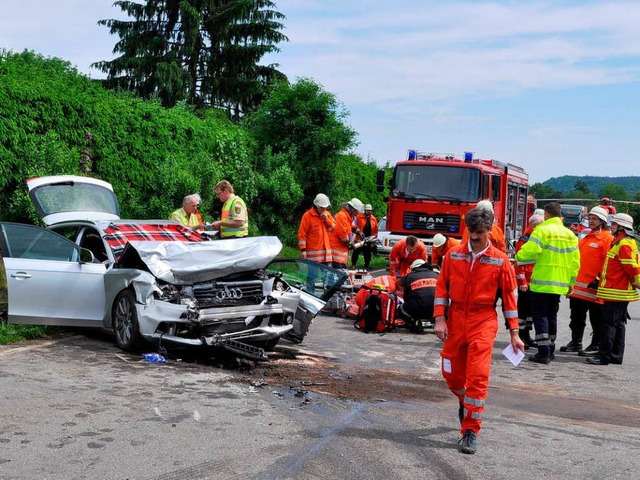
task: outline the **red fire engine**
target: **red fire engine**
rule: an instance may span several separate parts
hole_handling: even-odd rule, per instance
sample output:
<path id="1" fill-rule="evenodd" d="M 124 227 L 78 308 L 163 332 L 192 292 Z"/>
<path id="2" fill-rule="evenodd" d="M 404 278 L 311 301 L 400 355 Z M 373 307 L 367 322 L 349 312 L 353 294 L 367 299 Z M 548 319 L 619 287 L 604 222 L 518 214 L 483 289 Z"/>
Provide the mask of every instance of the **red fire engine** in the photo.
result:
<path id="1" fill-rule="evenodd" d="M 460 239 L 465 228 L 464 215 L 481 200 L 487 199 L 493 202 L 496 221 L 505 233 L 508 250 L 513 250 L 516 241 L 526 228 L 530 208 L 528 204 L 528 175 L 523 168 L 509 163 L 502 163 L 495 160 L 476 159 L 471 152 L 465 152 L 463 160 L 451 154 L 436 154 L 409 150 L 407 160 L 396 163 L 389 185 L 391 194 L 388 198 L 386 228 L 390 233 L 386 240 L 390 246 L 401 238 L 411 235 L 421 238 L 427 244 L 429 251 L 433 235 L 440 233 Z M 384 191 L 384 170 L 378 173 L 378 191 Z"/>

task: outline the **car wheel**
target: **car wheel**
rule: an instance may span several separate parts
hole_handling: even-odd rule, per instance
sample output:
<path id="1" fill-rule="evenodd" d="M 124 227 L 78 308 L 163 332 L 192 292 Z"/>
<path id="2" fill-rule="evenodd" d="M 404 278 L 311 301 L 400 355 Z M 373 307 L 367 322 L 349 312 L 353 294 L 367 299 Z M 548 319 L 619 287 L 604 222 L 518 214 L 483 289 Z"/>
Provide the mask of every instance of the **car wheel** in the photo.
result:
<path id="1" fill-rule="evenodd" d="M 139 331 L 139 325 L 136 307 L 135 306 L 135 296 L 133 292 L 129 290 L 124 290 L 117 295 L 112 311 L 112 326 L 114 330 L 118 346 L 124 350 L 129 351 L 133 351 L 140 347 L 142 340 Z"/>

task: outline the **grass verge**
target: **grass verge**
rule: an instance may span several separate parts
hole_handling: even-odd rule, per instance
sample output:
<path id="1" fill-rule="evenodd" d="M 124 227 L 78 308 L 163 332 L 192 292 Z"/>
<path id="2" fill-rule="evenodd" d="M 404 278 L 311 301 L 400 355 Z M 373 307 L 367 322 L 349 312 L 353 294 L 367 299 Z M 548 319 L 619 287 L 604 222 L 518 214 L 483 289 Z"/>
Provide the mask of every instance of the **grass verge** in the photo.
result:
<path id="1" fill-rule="evenodd" d="M 5 345 L 25 340 L 30 340 L 48 337 L 53 329 L 50 327 L 34 325 L 19 325 L 0 323 L 0 345 Z"/>
<path id="2" fill-rule="evenodd" d="M 373 255 L 371 259 L 370 266 L 370 270 L 375 270 L 388 268 L 388 255 Z M 283 246 L 282 250 L 278 256 L 280 258 L 300 258 L 300 254 L 298 249 L 294 247 L 287 246 Z M 363 268 L 364 264 L 364 260 L 362 255 L 359 256 L 357 268 Z"/>

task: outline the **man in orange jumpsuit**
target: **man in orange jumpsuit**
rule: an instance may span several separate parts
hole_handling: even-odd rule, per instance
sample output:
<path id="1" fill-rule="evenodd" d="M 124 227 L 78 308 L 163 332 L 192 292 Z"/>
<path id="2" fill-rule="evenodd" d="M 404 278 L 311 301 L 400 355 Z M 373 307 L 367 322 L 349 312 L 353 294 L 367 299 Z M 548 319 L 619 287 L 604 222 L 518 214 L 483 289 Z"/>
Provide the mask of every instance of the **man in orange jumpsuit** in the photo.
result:
<path id="1" fill-rule="evenodd" d="M 577 352 L 581 356 L 592 356 L 598 354 L 602 321 L 602 308 L 603 300 L 597 298 L 597 279 L 602 271 L 606 256 L 614 237 L 607 228 L 608 216 L 607 210 L 597 206 L 592 208 L 587 216 L 590 230 L 588 234 L 579 239 L 580 267 L 574 284 L 568 295 L 570 300 L 570 317 L 571 341 L 566 345 L 560 347 L 560 352 Z M 583 351 L 582 343 L 588 313 L 592 329 L 592 338 L 590 343 Z"/>
<path id="2" fill-rule="evenodd" d="M 360 233 L 354 223 L 357 214 L 364 211 L 364 205 L 358 198 L 354 198 L 345 203 L 343 207 L 335 216 L 335 225 L 330 234 L 330 238 L 332 261 L 332 267 L 338 269 L 346 269 L 349 258 L 349 252 L 350 248 L 353 244 L 352 239 L 352 232 Z"/>
<path id="3" fill-rule="evenodd" d="M 329 198 L 324 194 L 320 193 L 315 198 L 312 207 L 303 214 L 298 231 L 298 244 L 300 252 L 302 258 L 330 266 L 332 261 L 329 233 L 334 227 L 335 223 L 332 215 L 327 209 L 330 205 Z M 307 291 L 313 293 L 315 288 L 315 280 L 318 274 L 316 269 L 310 269 L 307 278 Z"/>
<path id="4" fill-rule="evenodd" d="M 427 262 L 427 253 L 425 244 L 416 237 L 411 235 L 397 242 L 393 247 L 389 255 L 389 263 L 390 275 L 398 277 L 403 277 L 409 272 L 411 264 L 416 260 L 421 259 Z"/>
<path id="5" fill-rule="evenodd" d="M 442 260 L 449 249 L 453 247 L 461 244 L 461 240 L 450 238 L 445 235 L 438 233 L 433 238 L 433 243 L 431 253 L 431 264 L 432 268 L 440 268 L 441 266 Z"/>
<path id="6" fill-rule="evenodd" d="M 487 393 L 494 342 L 498 329 L 498 317 L 494 303 L 499 288 L 502 292 L 505 316 L 508 322 L 512 349 L 524 351 L 524 345 L 518 334 L 518 317 L 515 290 L 517 285 L 514 271 L 507 255 L 495 248 L 488 239 L 493 221 L 493 215 L 477 207 L 467 214 L 465 220 L 469 234 L 469 242 L 453 248 L 446 254 L 436 286 L 434 305 L 435 326 L 434 332 L 444 343 L 441 351 L 443 376 L 452 392 L 459 399 L 459 416 L 462 439 L 462 453 L 474 454 L 478 445 L 476 439 L 481 427 L 481 419 Z"/>
<path id="7" fill-rule="evenodd" d="M 519 334 L 525 345 L 525 349 L 538 347 L 537 343 L 532 339 L 530 333 L 533 329 L 533 319 L 531 311 L 531 304 L 530 285 L 534 262 L 525 264 L 516 264 L 515 268 L 516 278 L 518 286 L 518 294 L 517 301 L 520 333 Z M 516 254 L 529 239 L 535 227 L 544 221 L 544 215 L 533 214 L 528 221 L 528 228 L 518 240 L 516 244 L 515 250 Z"/>
<path id="8" fill-rule="evenodd" d="M 489 238 L 491 242 L 496 248 L 506 254 L 506 242 L 504 233 L 500 226 L 494 223 L 489 234 Z M 478 203 L 476 208 L 484 210 L 488 212 L 493 216 L 494 216 L 493 204 L 488 200 L 483 200 Z M 469 234 L 466 229 L 462 237 L 461 243 L 466 244 L 469 240 Z"/>

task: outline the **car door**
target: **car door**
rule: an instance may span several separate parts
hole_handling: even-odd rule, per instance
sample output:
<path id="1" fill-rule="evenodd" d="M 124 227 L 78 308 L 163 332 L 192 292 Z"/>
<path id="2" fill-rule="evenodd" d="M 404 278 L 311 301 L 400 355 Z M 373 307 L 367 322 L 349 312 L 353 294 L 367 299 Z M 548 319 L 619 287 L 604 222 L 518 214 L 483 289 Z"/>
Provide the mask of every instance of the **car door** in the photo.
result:
<path id="1" fill-rule="evenodd" d="M 279 258 L 272 261 L 266 268 L 269 273 L 281 275 L 283 279 L 293 287 L 301 291 L 301 304 L 315 316 L 326 303 L 338 290 L 349 276 L 344 272 L 306 259 L 283 259 Z"/>
<path id="2" fill-rule="evenodd" d="M 49 230 L 29 225 L 13 223 L 0 223 L 0 244 L 4 269 L 4 278 L 0 280 L 0 292 L 4 289 L 6 317 L 10 323 L 29 324 L 101 327 L 105 310 L 104 275 L 107 267 L 101 263 L 85 263 L 80 261 L 81 249 L 71 241 Z M 3 294 L 0 293 L 0 311 L 3 307 Z"/>

